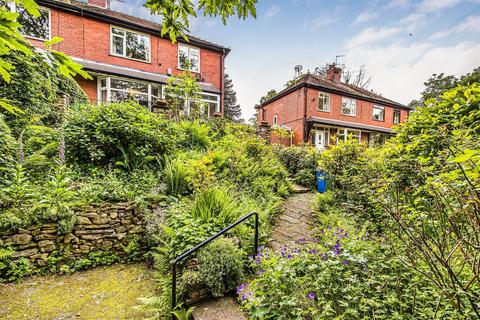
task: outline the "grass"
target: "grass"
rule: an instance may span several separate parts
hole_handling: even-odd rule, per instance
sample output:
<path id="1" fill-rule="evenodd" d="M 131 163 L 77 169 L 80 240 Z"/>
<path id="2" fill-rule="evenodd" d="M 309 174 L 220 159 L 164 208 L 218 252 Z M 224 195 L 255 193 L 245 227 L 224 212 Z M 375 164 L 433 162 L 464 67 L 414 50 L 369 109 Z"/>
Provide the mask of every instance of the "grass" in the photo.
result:
<path id="1" fill-rule="evenodd" d="M 143 319 L 146 315 L 131 308 L 139 304 L 136 298 L 151 296 L 155 290 L 155 282 L 152 271 L 142 264 L 132 264 L 126 265 L 118 264 L 113 266 L 101 267 L 87 271 L 64 275 L 53 275 L 32 277 L 21 283 L 17 284 L 0 285 L 0 319 L 69 319 L 73 318 L 85 320 L 92 319 Z"/>

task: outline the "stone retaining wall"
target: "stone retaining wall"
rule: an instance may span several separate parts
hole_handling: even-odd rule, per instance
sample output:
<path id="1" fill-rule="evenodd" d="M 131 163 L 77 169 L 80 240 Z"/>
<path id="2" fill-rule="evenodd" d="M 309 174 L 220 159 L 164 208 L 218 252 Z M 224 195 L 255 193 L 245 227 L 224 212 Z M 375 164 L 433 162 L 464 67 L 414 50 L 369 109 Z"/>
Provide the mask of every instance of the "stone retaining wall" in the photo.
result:
<path id="1" fill-rule="evenodd" d="M 115 204 L 93 205 L 77 211 L 78 219 L 71 233 L 59 234 L 57 228 L 57 224 L 45 224 L 19 230 L 15 233 L 0 233 L 0 246 L 8 246 L 16 251 L 11 258 L 16 259 L 24 257 L 29 259 L 33 267 L 45 267 L 48 263 L 48 258 L 61 256 L 72 261 L 84 257 L 93 252 L 101 251 L 114 253 L 120 257 L 126 254 L 124 248 L 132 239 L 136 238 L 142 251 L 146 249 L 144 216 L 137 207 L 127 203 L 117 203 Z"/>

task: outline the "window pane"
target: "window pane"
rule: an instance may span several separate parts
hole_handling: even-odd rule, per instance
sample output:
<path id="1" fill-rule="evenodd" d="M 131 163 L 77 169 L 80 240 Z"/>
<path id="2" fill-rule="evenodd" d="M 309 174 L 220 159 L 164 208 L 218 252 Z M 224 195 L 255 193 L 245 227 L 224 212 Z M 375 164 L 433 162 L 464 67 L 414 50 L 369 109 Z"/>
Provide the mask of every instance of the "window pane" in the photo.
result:
<path id="1" fill-rule="evenodd" d="M 179 46 L 179 67 L 182 69 L 187 69 L 188 51 L 188 47 L 183 46 Z"/>
<path id="2" fill-rule="evenodd" d="M 373 119 L 376 120 L 380 121 L 384 121 L 384 107 L 378 106 L 374 106 L 373 109 Z"/>
<path id="3" fill-rule="evenodd" d="M 124 90 L 134 92 L 139 92 L 148 94 L 148 85 L 144 83 L 137 82 L 118 79 L 111 79 L 111 88 L 114 89 Z"/>
<path id="4" fill-rule="evenodd" d="M 124 36 L 125 34 L 125 30 L 113 27 L 112 28 L 112 33 L 116 35 Z"/>
<path id="5" fill-rule="evenodd" d="M 101 102 L 107 102 L 107 90 L 101 90 L 101 96 L 100 98 Z"/>
<path id="6" fill-rule="evenodd" d="M 140 35 L 130 32 L 126 32 L 126 57 L 142 60 L 147 61 L 149 60 L 149 42 L 147 36 Z"/>
<path id="7" fill-rule="evenodd" d="M 25 36 L 37 38 L 42 39 L 49 39 L 49 28 L 50 30 L 49 21 L 49 11 L 44 9 L 39 9 L 41 15 L 38 17 L 34 17 L 29 14 L 22 6 L 17 6 L 16 10 L 19 14 L 17 20 L 22 26 L 20 32 Z"/>
<path id="8" fill-rule="evenodd" d="M 112 47 L 113 45 L 112 52 L 112 53 L 120 55 L 124 55 L 123 41 L 123 37 L 115 36 L 113 36 Z"/>
<path id="9" fill-rule="evenodd" d="M 199 70 L 200 57 L 199 56 L 199 49 L 189 48 L 189 57 L 191 66 L 191 70 L 194 71 L 198 72 Z"/>
<path id="10" fill-rule="evenodd" d="M 393 117 L 393 123 L 397 124 L 400 123 L 400 111 L 396 110 L 394 110 Z"/>

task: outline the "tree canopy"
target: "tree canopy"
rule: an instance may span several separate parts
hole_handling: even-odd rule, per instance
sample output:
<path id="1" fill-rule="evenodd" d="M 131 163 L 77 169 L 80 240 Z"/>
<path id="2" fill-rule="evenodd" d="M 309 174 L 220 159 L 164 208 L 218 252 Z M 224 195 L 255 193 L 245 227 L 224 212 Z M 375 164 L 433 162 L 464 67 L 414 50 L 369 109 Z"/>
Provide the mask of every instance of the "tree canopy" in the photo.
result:
<path id="1" fill-rule="evenodd" d="M 238 121 L 241 115 L 241 110 L 240 106 L 237 102 L 236 92 L 233 88 L 233 82 L 229 75 L 225 73 L 225 78 L 224 101 L 224 116 L 228 119 L 235 121 Z"/>

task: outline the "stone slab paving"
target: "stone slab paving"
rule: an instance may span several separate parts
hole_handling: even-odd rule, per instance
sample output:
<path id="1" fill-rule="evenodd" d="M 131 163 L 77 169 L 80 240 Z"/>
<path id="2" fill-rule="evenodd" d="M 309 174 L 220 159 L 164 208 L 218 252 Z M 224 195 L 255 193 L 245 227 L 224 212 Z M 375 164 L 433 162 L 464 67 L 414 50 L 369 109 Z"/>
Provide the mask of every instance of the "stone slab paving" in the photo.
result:
<path id="1" fill-rule="evenodd" d="M 311 191 L 307 193 L 298 193 L 285 201 L 282 208 L 282 212 L 278 217 L 273 229 L 270 244 L 272 248 L 277 249 L 290 242 L 303 238 L 309 238 L 314 236 L 314 218 L 312 206 L 315 196 Z"/>
<path id="2" fill-rule="evenodd" d="M 210 300 L 194 305 L 193 318 L 196 320 L 246 320 L 247 318 L 245 314 L 240 311 L 238 303 L 235 297 L 223 297 L 216 299 Z"/>

